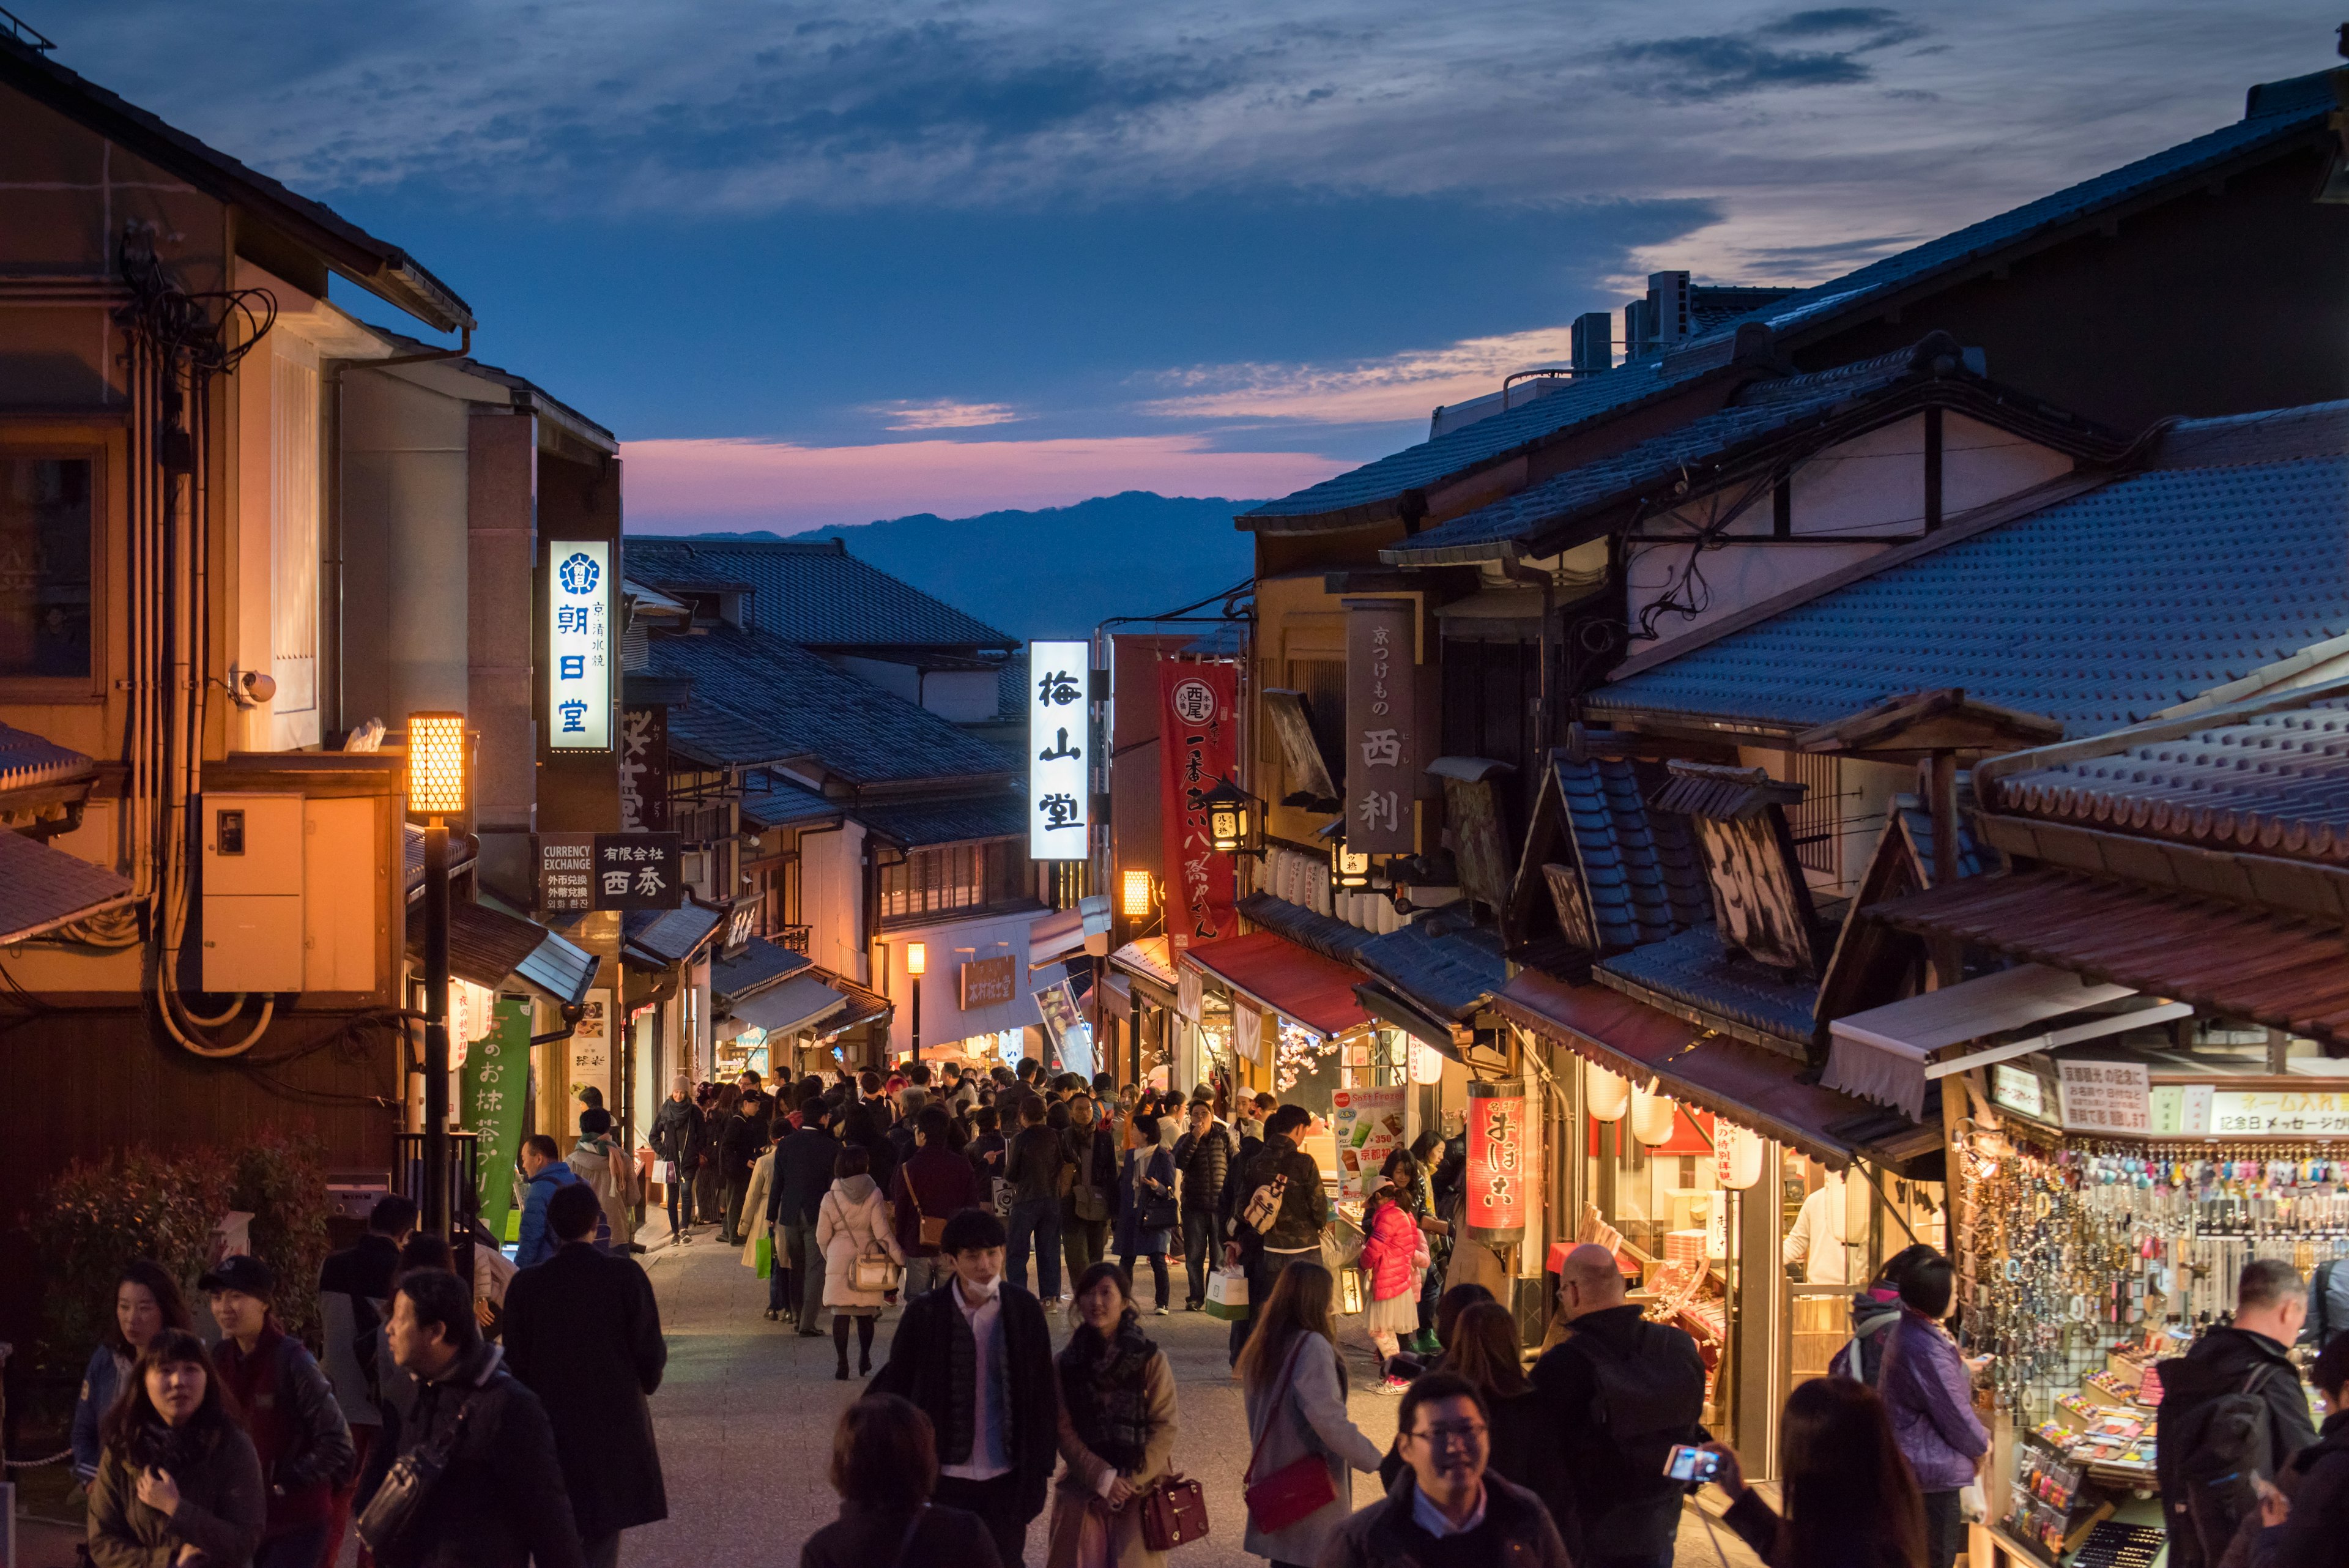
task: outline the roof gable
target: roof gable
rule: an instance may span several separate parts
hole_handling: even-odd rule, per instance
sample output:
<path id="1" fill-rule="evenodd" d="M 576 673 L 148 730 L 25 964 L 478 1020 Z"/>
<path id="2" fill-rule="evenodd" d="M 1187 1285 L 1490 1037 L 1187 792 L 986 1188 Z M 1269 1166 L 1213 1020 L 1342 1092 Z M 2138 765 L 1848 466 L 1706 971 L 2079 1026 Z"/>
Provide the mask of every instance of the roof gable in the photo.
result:
<path id="1" fill-rule="evenodd" d="M 658 587 L 673 588 L 719 583 L 746 585 L 755 591 L 749 616 L 760 629 L 793 643 L 826 649 L 934 648 L 943 649 L 1011 649 L 1020 640 L 850 554 L 839 539 L 769 541 L 688 539 L 630 535 L 625 542 L 629 576 Z"/>

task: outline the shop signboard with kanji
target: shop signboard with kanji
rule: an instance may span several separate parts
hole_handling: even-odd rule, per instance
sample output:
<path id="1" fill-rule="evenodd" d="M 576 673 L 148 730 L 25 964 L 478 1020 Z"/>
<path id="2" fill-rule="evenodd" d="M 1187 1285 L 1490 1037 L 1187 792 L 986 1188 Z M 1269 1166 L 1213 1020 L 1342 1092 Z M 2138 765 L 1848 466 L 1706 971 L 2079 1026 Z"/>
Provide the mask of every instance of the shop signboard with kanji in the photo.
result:
<path id="1" fill-rule="evenodd" d="M 659 832 L 669 828 L 667 710 L 664 705 L 626 708 L 623 711 L 619 775 L 620 826 L 627 832 Z"/>
<path id="2" fill-rule="evenodd" d="M 1017 960 L 1011 954 L 966 961 L 957 967 L 958 1006 L 965 1012 L 1009 1003 L 1015 998 Z"/>
<path id="3" fill-rule="evenodd" d="M 493 1237 L 505 1237 L 512 1196 L 512 1175 L 529 1098 L 531 1003 L 524 998 L 500 996 L 491 1005 L 487 1031 L 471 1043 L 460 1076 L 460 1110 L 464 1126 L 476 1135 L 479 1215 Z"/>
<path id="4" fill-rule="evenodd" d="M 616 585 L 611 560 L 613 546 L 610 540 L 550 541 L 547 580 L 548 597 L 545 732 L 550 749 L 560 752 L 611 750 L 616 645 L 612 607 Z"/>
<path id="5" fill-rule="evenodd" d="M 1341 1088 L 1332 1094 L 1332 1130 L 1339 1158 L 1340 1196 L 1359 1202 L 1379 1183 L 1386 1160 L 1402 1141 L 1405 1125 L 1405 1086 L 1397 1085 Z"/>
<path id="6" fill-rule="evenodd" d="M 681 904 L 680 836 L 675 833 L 595 835 L 594 908 L 605 910 L 670 910 Z"/>
<path id="7" fill-rule="evenodd" d="M 1413 803 L 1421 770 L 1415 708 L 1414 602 L 1405 599 L 1345 599 L 1347 633 L 1345 846 L 1351 854 L 1403 856 L 1416 850 Z"/>
<path id="8" fill-rule="evenodd" d="M 1237 933 L 1234 868 L 1231 856 L 1215 850 L 1205 797 L 1227 777 L 1238 780 L 1237 667 L 1230 662 L 1168 659 L 1160 663 L 1160 750 L 1162 757 L 1165 928 L 1176 955 L 1194 944 Z"/>
<path id="9" fill-rule="evenodd" d="M 1529 1157 L 1528 1107 L 1521 1083 L 1474 1083 L 1469 1085 L 1465 1220 L 1472 1233 L 1484 1240 L 1496 1240 L 1522 1231 L 1528 1220 L 1528 1186 L 1535 1178 Z"/>
<path id="10" fill-rule="evenodd" d="M 1089 643 L 1073 641 L 1037 641 L 1030 645 L 1029 691 L 1030 855 L 1032 860 L 1081 860 L 1089 855 L 1088 826 L 1090 812 Z"/>
<path id="11" fill-rule="evenodd" d="M 595 836 L 591 834 L 559 835 L 544 834 L 534 836 L 537 908 L 547 913 L 585 912 L 598 907 L 595 900 Z"/>

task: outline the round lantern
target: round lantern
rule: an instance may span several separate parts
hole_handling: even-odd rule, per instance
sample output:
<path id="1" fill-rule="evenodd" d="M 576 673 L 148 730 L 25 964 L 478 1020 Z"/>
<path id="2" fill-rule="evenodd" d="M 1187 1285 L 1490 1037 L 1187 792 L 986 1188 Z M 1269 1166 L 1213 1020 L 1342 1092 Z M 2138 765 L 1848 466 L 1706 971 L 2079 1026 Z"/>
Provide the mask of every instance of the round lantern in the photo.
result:
<path id="1" fill-rule="evenodd" d="M 1428 1085 L 1442 1082 L 1444 1058 L 1435 1047 L 1413 1038 L 1408 1044 L 1408 1070 L 1410 1081 L 1414 1085 Z"/>
<path id="2" fill-rule="evenodd" d="M 1592 1120 L 1609 1123 L 1620 1121 L 1626 1114 L 1630 1101 L 1630 1086 L 1624 1078 L 1597 1065 L 1587 1065 L 1585 1075 L 1585 1100 L 1587 1114 Z"/>
<path id="3" fill-rule="evenodd" d="M 1764 1144 L 1762 1138 L 1750 1129 L 1733 1125 L 1716 1116 L 1714 1123 L 1714 1137 L 1717 1180 L 1723 1188 L 1739 1190 L 1750 1189 L 1759 1183 L 1764 1168 Z"/>
<path id="4" fill-rule="evenodd" d="M 1630 1106 L 1630 1125 L 1633 1135 L 1641 1144 L 1653 1147 L 1667 1143 L 1672 1136 L 1677 1106 L 1670 1097 L 1657 1092 L 1652 1079 L 1649 1087 L 1632 1092 Z"/>

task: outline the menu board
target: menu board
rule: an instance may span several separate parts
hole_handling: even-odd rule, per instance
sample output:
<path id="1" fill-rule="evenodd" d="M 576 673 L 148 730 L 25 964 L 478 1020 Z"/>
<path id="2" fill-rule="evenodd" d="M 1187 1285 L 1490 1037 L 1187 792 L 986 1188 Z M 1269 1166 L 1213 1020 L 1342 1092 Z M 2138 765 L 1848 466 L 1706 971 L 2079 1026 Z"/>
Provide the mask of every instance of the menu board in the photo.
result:
<path id="1" fill-rule="evenodd" d="M 1365 1198 L 1392 1151 L 1402 1142 L 1405 1126 L 1403 1085 L 1345 1088 L 1333 1091 L 1331 1119 L 1340 1168 L 1340 1196 L 1358 1201 Z"/>

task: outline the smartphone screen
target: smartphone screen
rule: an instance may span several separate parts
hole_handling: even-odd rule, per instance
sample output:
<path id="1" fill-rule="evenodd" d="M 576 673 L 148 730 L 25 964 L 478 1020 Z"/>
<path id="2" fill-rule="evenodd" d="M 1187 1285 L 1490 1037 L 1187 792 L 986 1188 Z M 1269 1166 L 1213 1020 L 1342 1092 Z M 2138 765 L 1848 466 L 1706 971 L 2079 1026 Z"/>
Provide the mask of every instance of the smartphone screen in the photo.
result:
<path id="1" fill-rule="evenodd" d="M 1720 1457 L 1695 1446 L 1681 1445 L 1673 1448 L 1668 1455 L 1665 1472 L 1670 1479 L 1685 1482 L 1700 1482 L 1713 1480 L 1718 1469 Z"/>

